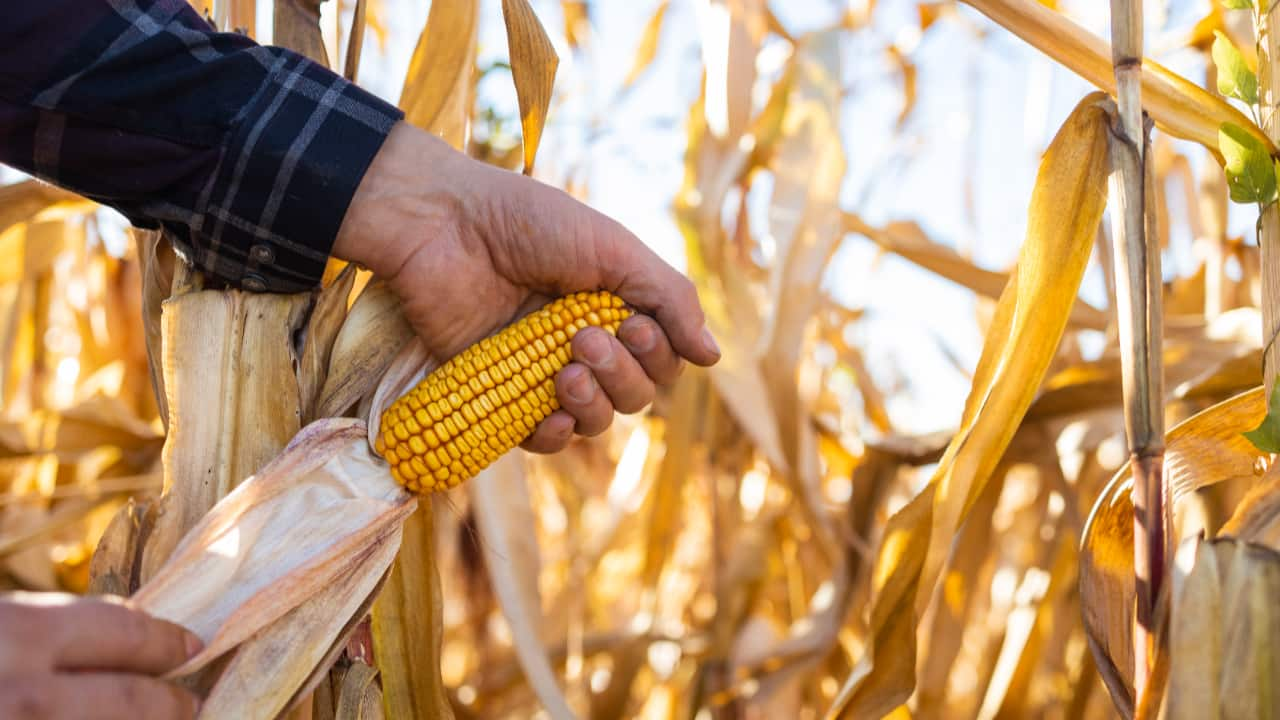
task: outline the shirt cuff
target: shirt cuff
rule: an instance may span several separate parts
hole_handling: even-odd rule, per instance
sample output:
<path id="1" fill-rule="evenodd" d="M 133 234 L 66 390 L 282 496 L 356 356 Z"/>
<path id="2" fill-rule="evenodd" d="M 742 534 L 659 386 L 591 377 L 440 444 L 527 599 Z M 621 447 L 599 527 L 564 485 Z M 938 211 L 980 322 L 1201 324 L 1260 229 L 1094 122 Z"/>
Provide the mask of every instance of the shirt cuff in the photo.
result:
<path id="1" fill-rule="evenodd" d="M 404 117 L 401 110 L 298 54 L 274 48 L 269 75 L 253 99 L 240 111 L 214 173 L 197 205 L 192 238 L 174 237 L 175 245 L 200 269 L 236 287 L 251 291 L 300 292 L 317 287 L 347 209 L 362 178 L 394 125 Z"/>

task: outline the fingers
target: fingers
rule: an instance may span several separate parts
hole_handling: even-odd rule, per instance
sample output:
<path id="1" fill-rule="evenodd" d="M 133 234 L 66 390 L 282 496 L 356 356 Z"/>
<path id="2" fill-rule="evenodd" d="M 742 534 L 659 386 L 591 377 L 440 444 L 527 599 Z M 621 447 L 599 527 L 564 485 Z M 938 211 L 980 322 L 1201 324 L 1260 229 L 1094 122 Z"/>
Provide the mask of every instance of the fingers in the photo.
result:
<path id="1" fill-rule="evenodd" d="M 607 429 L 612 420 L 614 407 L 590 371 L 580 363 L 571 363 L 559 372 L 556 381 L 557 397 L 563 409 L 572 416 L 575 422 L 574 433 L 589 437 L 597 435 Z"/>
<path id="2" fill-rule="evenodd" d="M 60 673 L 52 674 L 10 675 L 0 680 L 0 717 L 30 720 L 77 720 L 90 717 L 99 720 L 188 720 L 195 717 L 197 708 L 195 695 L 164 681 L 139 675 L 100 673 Z"/>
<path id="3" fill-rule="evenodd" d="M 604 393 L 611 408 L 623 413 L 636 413 L 652 402 L 655 392 L 653 380 L 648 376 L 638 360 L 627 350 L 619 340 L 602 329 L 588 328 L 576 334 L 572 341 L 573 357 L 588 369 Z M 563 406 L 580 421 L 579 434 L 587 434 L 580 425 L 585 417 L 576 412 L 576 407 L 586 408 L 587 400 L 595 401 L 580 393 L 575 397 L 569 392 L 570 397 L 562 399 L 562 404 L 569 400 L 575 404 Z M 598 429 L 594 423 L 588 423 L 588 428 L 594 429 L 597 434 L 607 427 L 608 420 Z M 652 348 L 648 354 L 660 354 L 662 350 Z M 583 384 L 579 381 L 578 388 L 583 390 Z M 659 345 L 654 338 L 655 348 Z M 557 381 L 558 391 L 561 383 Z"/>
<path id="4" fill-rule="evenodd" d="M 589 437 L 599 435 L 610 426 L 615 412 L 636 413 L 652 402 L 656 391 L 655 382 L 668 385 L 681 373 L 682 363 L 656 321 L 645 316 L 637 316 L 624 321 L 616 338 L 599 328 L 588 328 L 576 334 L 572 342 L 574 360 L 556 375 L 556 392 L 561 408 L 543 421 L 522 447 L 530 452 L 553 453 L 565 448 L 574 433 Z"/>
<path id="5" fill-rule="evenodd" d="M 199 639 L 181 627 L 124 606 L 90 599 L 62 607 L 40 608 L 35 611 L 48 624 L 55 668 L 61 670 L 91 670 L 161 674 L 176 667 L 198 652 L 201 646 Z"/>
<path id="6" fill-rule="evenodd" d="M 598 214 L 598 224 L 609 230 L 600 234 L 600 253 L 603 284 L 645 314 L 655 318 L 677 353 L 699 366 L 711 366 L 719 360 L 721 351 L 707 327 L 704 313 L 694 285 L 689 279 L 669 265 L 639 239 L 616 222 Z"/>
<path id="7" fill-rule="evenodd" d="M 627 319 L 620 326 L 617 337 L 630 354 L 640 363 L 648 377 L 657 385 L 668 385 L 673 383 L 683 370 L 683 360 L 673 349 L 670 342 L 656 321 L 647 316 L 637 315 Z"/>
<path id="8" fill-rule="evenodd" d="M 668 264 L 621 224 L 563 192 L 508 172 L 504 177 L 509 187 L 500 194 L 486 232 L 498 250 L 493 252 L 494 261 L 509 276 L 550 291 L 562 293 L 600 288 L 611 290 L 645 314 L 655 318 L 679 355 L 701 366 L 710 366 L 720 358 L 720 350 L 706 327 L 704 313 L 692 282 Z"/>
<path id="9" fill-rule="evenodd" d="M 564 410 L 556 410 L 539 424 L 535 429 L 533 434 L 521 444 L 522 448 L 529 452 L 547 454 L 558 452 L 566 447 L 573 435 L 575 423 L 574 417 Z"/>

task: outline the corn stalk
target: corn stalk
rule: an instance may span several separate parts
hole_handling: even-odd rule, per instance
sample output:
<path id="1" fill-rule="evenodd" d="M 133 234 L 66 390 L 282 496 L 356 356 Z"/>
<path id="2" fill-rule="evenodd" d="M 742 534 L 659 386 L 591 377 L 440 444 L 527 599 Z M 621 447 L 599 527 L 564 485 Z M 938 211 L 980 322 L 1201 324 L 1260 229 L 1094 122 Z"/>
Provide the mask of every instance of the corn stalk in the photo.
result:
<path id="1" fill-rule="evenodd" d="M 1117 284 L 1117 310 L 1120 335 L 1126 434 L 1134 477 L 1134 565 L 1137 582 L 1135 644 L 1135 697 L 1141 699 L 1147 690 L 1154 649 L 1154 607 L 1163 578 L 1166 553 L 1166 522 L 1162 483 L 1163 438 L 1161 336 L 1161 283 L 1159 249 L 1148 224 L 1147 193 L 1149 137 L 1142 108 L 1141 82 L 1143 18 L 1141 0 L 1112 0 L 1112 57 L 1117 89 L 1118 123 L 1113 123 L 1110 148 L 1113 165 L 1112 191 L 1117 203 L 1113 212 L 1115 267 L 1125 282 Z"/>
<path id="2" fill-rule="evenodd" d="M 1275 203 L 1270 203 L 1263 209 L 1257 228 L 1261 254 L 1262 304 L 1264 353 L 1263 376 L 1268 398 L 1275 384 L 1277 371 L 1280 366 L 1280 348 L 1275 343 L 1280 329 L 1280 238 L 1280 210 Z M 1257 26 L 1258 74 L 1262 129 L 1273 141 L 1280 136 L 1280 121 L 1274 109 L 1280 98 L 1280 78 L 1273 63 L 1280 50 L 1280 39 L 1275 30 L 1280 21 L 1280 8 L 1268 0 L 1258 11 Z"/>

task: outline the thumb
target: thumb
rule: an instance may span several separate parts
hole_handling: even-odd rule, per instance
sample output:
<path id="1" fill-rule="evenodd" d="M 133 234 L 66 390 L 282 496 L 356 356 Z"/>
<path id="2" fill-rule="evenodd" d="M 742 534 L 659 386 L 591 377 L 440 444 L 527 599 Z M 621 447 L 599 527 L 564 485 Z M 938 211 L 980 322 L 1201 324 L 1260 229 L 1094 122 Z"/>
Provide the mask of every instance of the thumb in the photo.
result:
<path id="1" fill-rule="evenodd" d="M 500 229 L 493 234 L 523 247 L 518 253 L 523 268 L 512 273 L 532 273 L 528 279 L 550 291 L 567 292 L 605 288 L 658 322 L 677 353 L 694 364 L 708 367 L 719 360 L 721 352 L 708 329 L 694 283 L 663 260 L 639 238 L 616 221 L 558 189 L 518 175 L 507 174 L 508 190 L 497 194 L 502 204 L 500 215 L 507 221 L 490 223 Z M 548 253 L 551 247 L 563 249 L 563 254 Z M 556 259 L 567 256 L 575 259 L 570 264 Z M 485 183 L 491 189 L 497 183 Z"/>
<path id="2" fill-rule="evenodd" d="M 676 352 L 696 365 L 710 366 L 720 359 L 720 349 L 707 326 L 707 320 L 693 282 L 669 265 L 633 233 L 617 221 L 564 193 L 564 198 L 575 206 L 571 209 L 578 220 L 568 225 L 573 228 L 575 245 L 590 250 L 577 255 L 593 259 L 600 286 L 612 292 L 633 307 L 657 320 Z"/>

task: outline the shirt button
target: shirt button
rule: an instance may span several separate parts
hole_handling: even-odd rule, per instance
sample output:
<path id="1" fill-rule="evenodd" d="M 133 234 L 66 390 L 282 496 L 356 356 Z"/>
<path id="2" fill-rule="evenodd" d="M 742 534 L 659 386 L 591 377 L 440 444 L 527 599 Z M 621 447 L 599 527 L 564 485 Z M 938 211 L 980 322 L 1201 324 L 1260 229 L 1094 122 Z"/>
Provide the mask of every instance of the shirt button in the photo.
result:
<path id="1" fill-rule="evenodd" d="M 274 260 L 274 253 L 272 249 L 265 245 L 258 244 L 253 246 L 250 251 L 250 258 L 260 264 L 271 264 Z"/>
<path id="2" fill-rule="evenodd" d="M 241 283 L 244 289 L 255 292 L 263 292 L 266 288 L 266 284 L 264 279 L 258 275 L 249 273 L 244 276 Z"/>

